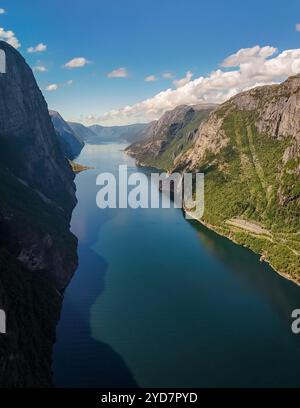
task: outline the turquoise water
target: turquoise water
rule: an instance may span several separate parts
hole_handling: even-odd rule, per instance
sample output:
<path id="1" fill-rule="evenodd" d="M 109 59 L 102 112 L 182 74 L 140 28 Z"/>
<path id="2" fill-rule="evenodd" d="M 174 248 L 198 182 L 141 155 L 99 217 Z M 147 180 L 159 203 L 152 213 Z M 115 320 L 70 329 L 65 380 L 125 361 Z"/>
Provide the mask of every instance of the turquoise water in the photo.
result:
<path id="1" fill-rule="evenodd" d="M 127 164 L 129 172 L 144 171 L 135 167 L 134 161 L 122 153 L 123 145 L 86 145 L 77 161 L 96 168 L 79 174 L 76 178 L 78 203 L 72 219 L 72 230 L 79 239 L 79 267 L 66 293 L 54 351 L 54 378 L 57 386 L 87 386 L 93 387 L 116 386 L 168 387 L 239 386 L 300 386 L 300 337 L 291 333 L 291 311 L 300 307 L 300 288 L 276 274 L 267 264 L 259 262 L 258 256 L 194 222 L 186 221 L 179 209 L 99 209 L 96 205 L 96 177 L 102 171 L 118 173 L 118 164 Z"/>

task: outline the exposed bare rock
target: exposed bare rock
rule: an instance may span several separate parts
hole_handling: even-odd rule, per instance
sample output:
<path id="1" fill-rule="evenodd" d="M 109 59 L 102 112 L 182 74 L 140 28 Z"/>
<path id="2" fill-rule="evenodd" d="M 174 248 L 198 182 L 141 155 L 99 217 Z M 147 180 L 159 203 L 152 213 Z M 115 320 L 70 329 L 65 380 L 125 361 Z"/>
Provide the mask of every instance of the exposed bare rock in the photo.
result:
<path id="1" fill-rule="evenodd" d="M 174 161 L 174 167 L 181 168 L 192 169 L 196 168 L 198 163 L 199 163 L 204 159 L 207 152 L 210 151 L 218 152 L 223 147 L 227 144 L 228 140 L 225 133 L 222 128 L 223 118 L 217 115 L 213 112 L 209 115 L 208 119 L 201 123 L 200 126 L 196 132 L 194 138 L 195 142 L 192 148 L 188 152 L 183 155 L 177 157 Z"/>
<path id="2" fill-rule="evenodd" d="M 149 127 L 147 132 L 148 136 L 144 142 L 135 143 L 127 148 L 127 153 L 136 158 L 138 165 L 151 165 L 166 167 L 169 165 L 171 168 L 173 162 L 177 156 L 182 154 L 183 149 L 193 142 L 196 134 L 196 130 L 199 125 L 217 105 L 211 104 L 203 104 L 194 106 L 181 105 L 170 111 L 167 111 L 159 120 L 152 123 Z M 170 145 L 173 152 L 167 157 L 164 157 L 164 152 L 168 152 Z"/>
<path id="3" fill-rule="evenodd" d="M 287 147 L 283 157 L 284 162 L 299 155 L 300 141 L 300 75 L 289 78 L 280 85 L 274 85 L 259 87 L 240 93 L 218 107 L 209 117 L 207 121 L 201 123 L 196 136 L 196 141 L 194 145 L 184 156 L 177 158 L 173 167 L 185 167 L 191 169 L 196 168 L 208 151 L 216 153 L 228 143 L 228 138 L 223 129 L 223 122 L 225 117 L 235 110 L 248 111 L 253 111 L 256 115 L 256 120 L 255 124 L 258 132 L 267 136 L 278 139 L 288 137 L 293 137 L 293 143 Z"/>

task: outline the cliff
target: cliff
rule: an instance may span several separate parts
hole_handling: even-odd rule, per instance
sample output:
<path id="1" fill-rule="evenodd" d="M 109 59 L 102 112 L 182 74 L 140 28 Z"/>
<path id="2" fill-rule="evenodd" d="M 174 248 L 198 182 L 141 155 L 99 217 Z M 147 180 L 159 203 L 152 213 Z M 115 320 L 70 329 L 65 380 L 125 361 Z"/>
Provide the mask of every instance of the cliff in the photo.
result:
<path id="1" fill-rule="evenodd" d="M 129 146 L 125 151 L 130 155 L 136 158 L 137 164 L 144 166 L 150 166 L 167 169 L 171 168 L 176 157 L 184 153 L 193 143 L 197 129 L 200 123 L 207 118 L 209 114 L 216 106 L 211 104 L 204 104 L 195 106 L 181 105 L 170 111 L 168 111 L 157 121 L 152 122 L 147 129 L 147 136 L 145 141 L 137 142 Z"/>
<path id="2" fill-rule="evenodd" d="M 73 130 L 69 123 L 66 122 L 58 112 L 49 109 L 49 113 L 56 132 L 59 143 L 63 153 L 68 159 L 72 160 L 78 156 L 84 146 L 84 142 L 78 133 Z"/>
<path id="3" fill-rule="evenodd" d="M 71 233 L 69 227 L 72 211 L 76 204 L 74 176 L 68 161 L 61 152 L 55 131 L 50 118 L 47 105 L 37 85 L 31 70 L 21 55 L 7 43 L 0 41 L 0 47 L 6 54 L 7 74 L 0 74 L 0 308 L 6 311 L 7 319 L 7 335 L 0 335 L 0 386 L 51 386 L 51 365 L 52 347 L 55 337 L 55 329 L 61 306 L 61 293 L 69 282 L 77 266 L 77 240 Z"/>

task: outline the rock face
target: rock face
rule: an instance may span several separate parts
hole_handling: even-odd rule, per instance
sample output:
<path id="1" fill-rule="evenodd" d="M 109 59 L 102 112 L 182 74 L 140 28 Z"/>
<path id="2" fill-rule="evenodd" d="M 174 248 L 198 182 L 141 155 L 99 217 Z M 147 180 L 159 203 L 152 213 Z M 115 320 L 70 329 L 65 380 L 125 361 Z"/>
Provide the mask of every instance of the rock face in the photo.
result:
<path id="1" fill-rule="evenodd" d="M 129 154 L 137 159 L 137 164 L 145 166 L 153 166 L 170 169 L 176 157 L 180 155 L 188 149 L 192 144 L 198 127 L 201 122 L 206 119 L 211 111 L 216 108 L 216 105 L 208 104 L 201 104 L 203 105 L 191 106 L 183 105 L 165 113 L 159 120 L 151 123 L 147 130 L 147 137 L 145 141 L 135 143 L 131 145 L 126 149 Z"/>
<path id="2" fill-rule="evenodd" d="M 224 120 L 229 114 L 235 111 L 252 112 L 256 112 L 255 126 L 258 132 L 274 139 L 292 138 L 292 142 L 288 147 L 284 155 L 285 161 L 294 157 L 299 156 L 300 140 L 300 75 L 290 78 L 280 85 L 265 86 L 252 89 L 248 91 L 238 94 L 222 105 L 199 127 L 196 137 L 197 141 L 193 147 L 184 157 L 180 157 L 175 163 L 180 165 L 184 164 L 191 169 L 197 167 L 197 165 L 203 158 L 207 151 L 217 152 L 227 144 L 230 140 L 227 136 L 223 126 Z"/>
<path id="3" fill-rule="evenodd" d="M 74 131 L 70 125 L 66 122 L 58 112 L 49 109 L 49 113 L 57 135 L 60 146 L 64 154 L 68 159 L 72 160 L 78 156 L 84 146 L 84 142 L 78 133 Z"/>
<path id="4" fill-rule="evenodd" d="M 69 227 L 72 211 L 76 204 L 74 175 L 67 160 L 62 153 L 48 111 L 48 107 L 37 85 L 31 70 L 21 55 L 7 43 L 0 41 L 0 49 L 6 53 L 7 74 L 0 74 L 0 306 L 7 314 L 8 330 L 5 336 L 0 335 L 0 386 L 51 386 L 51 364 L 52 346 L 55 336 L 55 327 L 60 312 L 61 302 L 60 292 L 67 286 L 77 266 L 77 240 L 70 232 Z"/>

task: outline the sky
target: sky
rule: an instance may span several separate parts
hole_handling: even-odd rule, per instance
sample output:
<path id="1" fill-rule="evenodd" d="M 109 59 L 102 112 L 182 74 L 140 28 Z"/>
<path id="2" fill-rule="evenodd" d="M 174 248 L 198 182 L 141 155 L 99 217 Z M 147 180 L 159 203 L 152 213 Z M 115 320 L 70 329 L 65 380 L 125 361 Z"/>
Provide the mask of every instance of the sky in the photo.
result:
<path id="1" fill-rule="evenodd" d="M 280 82 L 290 75 L 300 73 L 300 13 L 299 0 L 250 0 L 207 1 L 195 0 L 53 0 L 49 1 L 33 0 L 0 0 L 0 38 L 9 42 L 19 50 L 33 69 L 36 78 L 50 108 L 59 111 L 65 119 L 90 124 L 116 125 L 150 121 L 159 118 L 165 111 L 183 103 L 190 104 L 205 102 L 220 103 L 241 90 L 264 84 Z"/>

